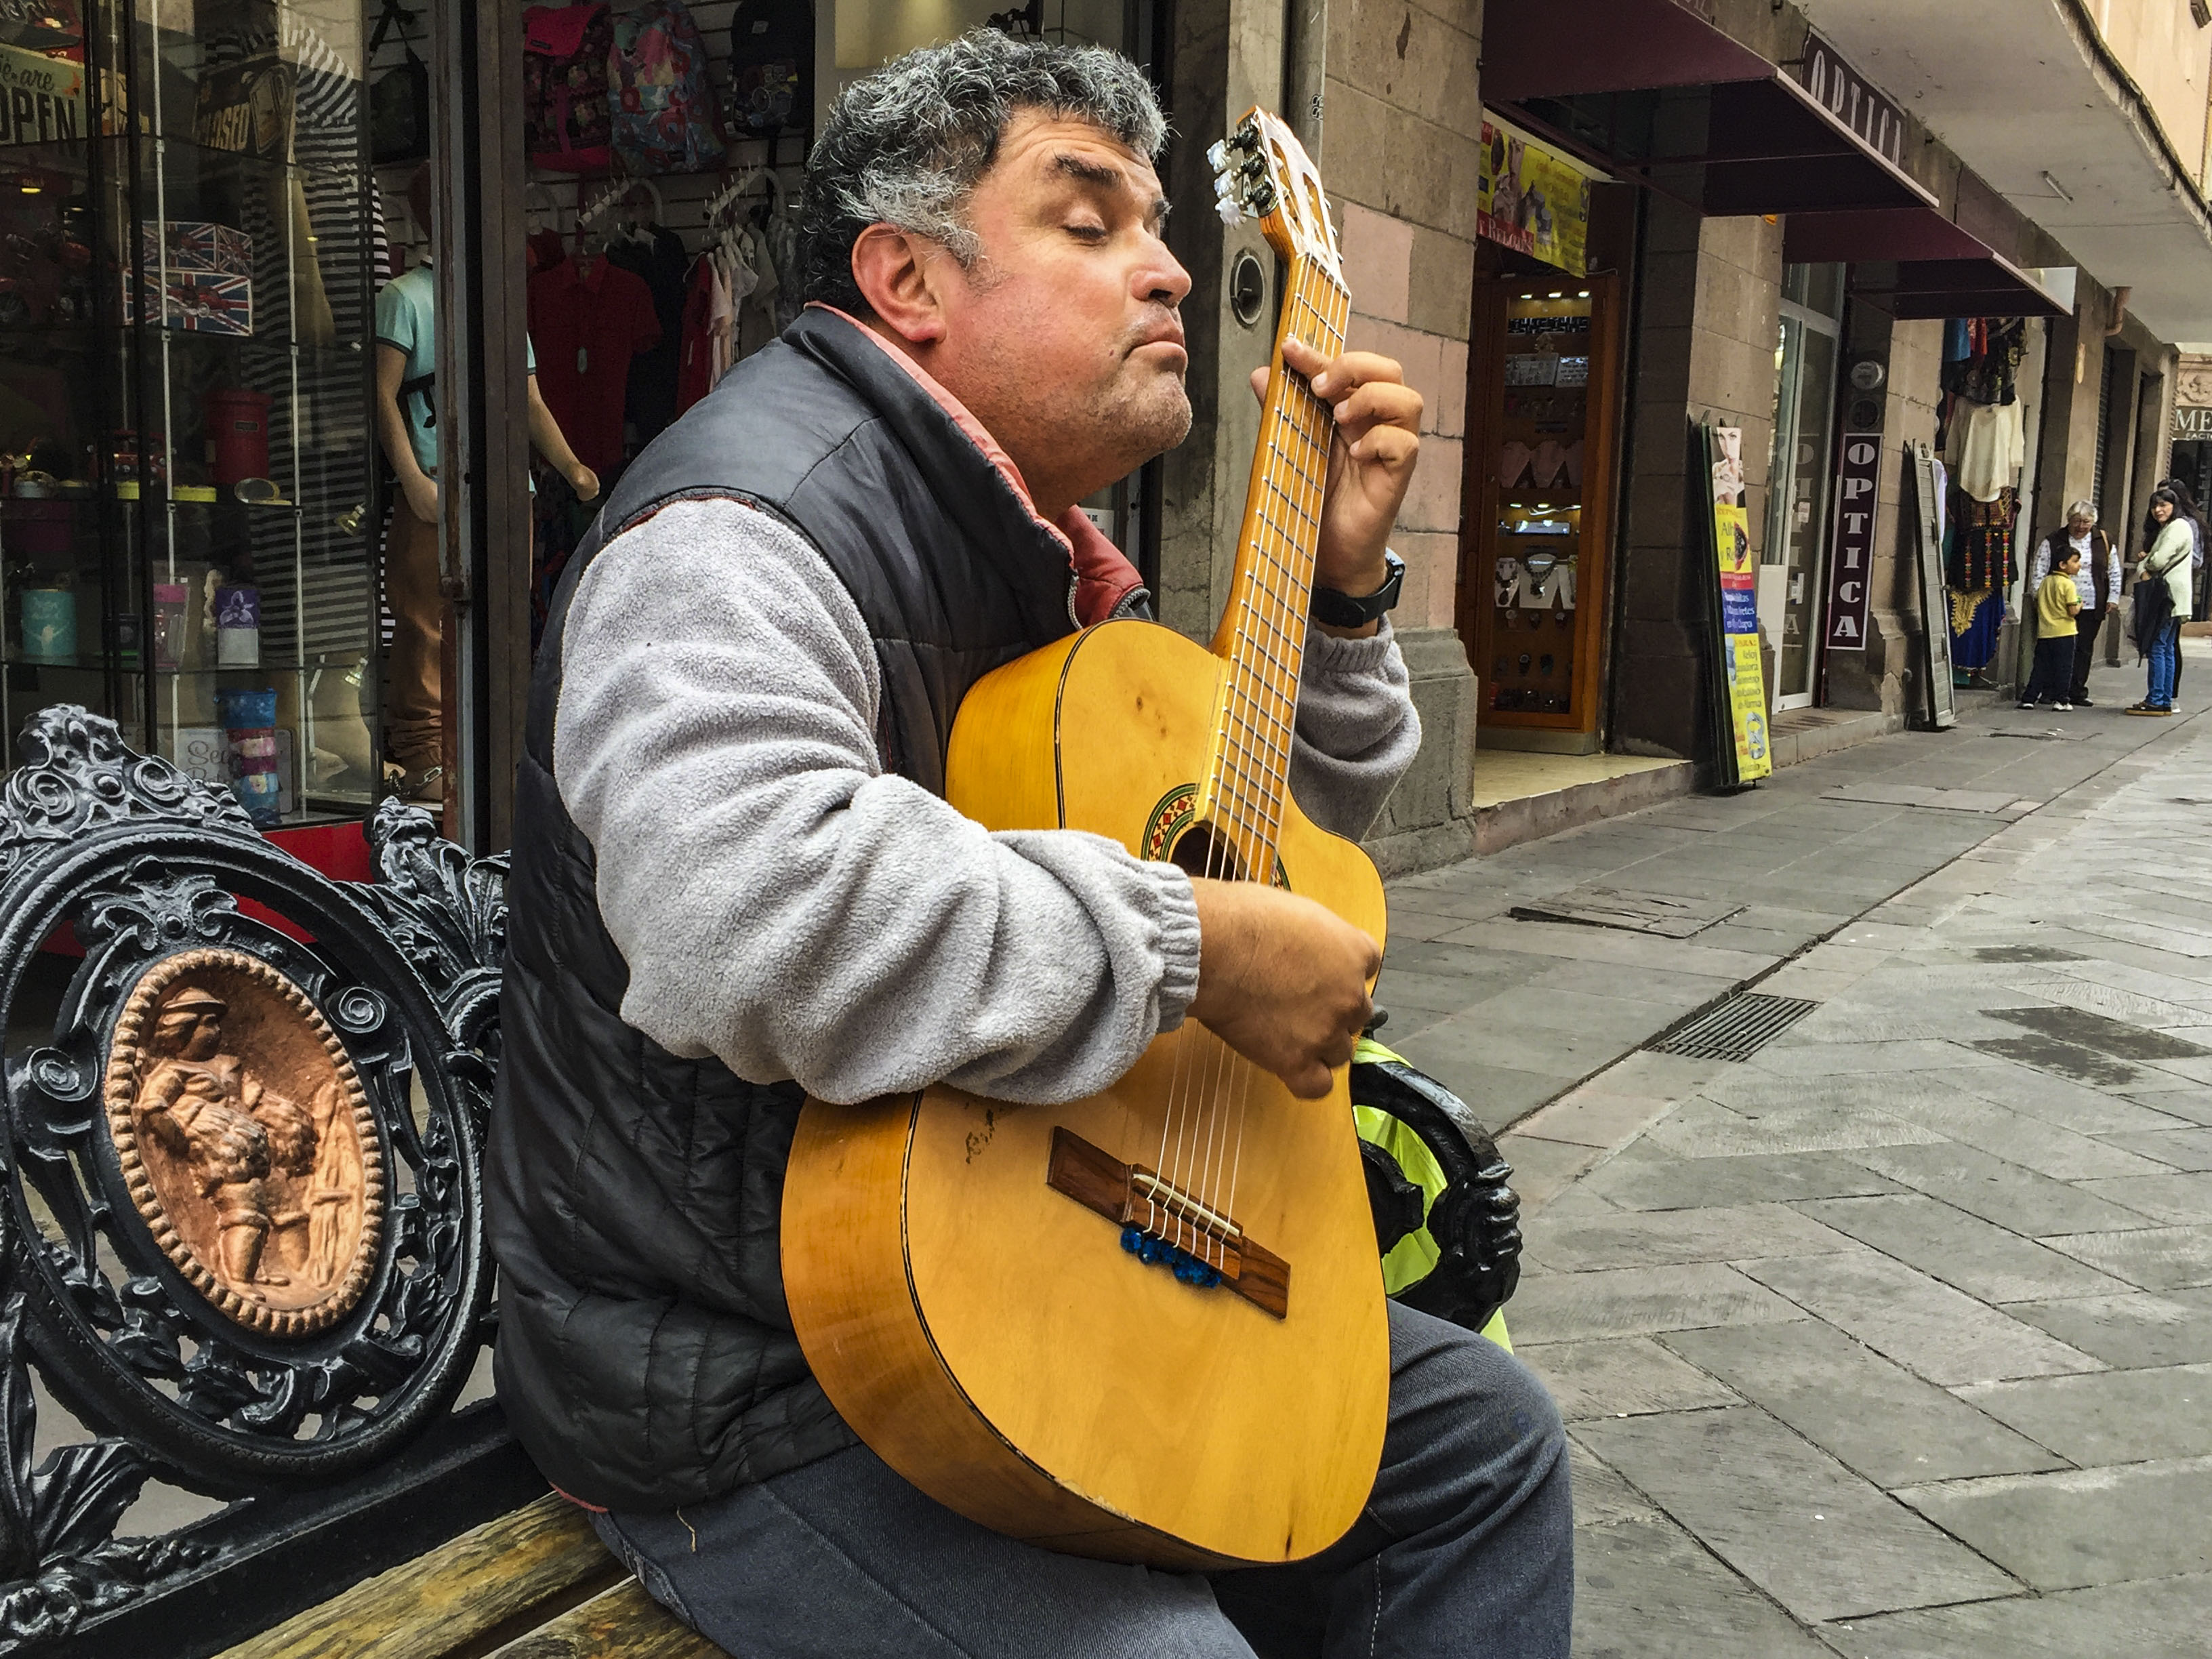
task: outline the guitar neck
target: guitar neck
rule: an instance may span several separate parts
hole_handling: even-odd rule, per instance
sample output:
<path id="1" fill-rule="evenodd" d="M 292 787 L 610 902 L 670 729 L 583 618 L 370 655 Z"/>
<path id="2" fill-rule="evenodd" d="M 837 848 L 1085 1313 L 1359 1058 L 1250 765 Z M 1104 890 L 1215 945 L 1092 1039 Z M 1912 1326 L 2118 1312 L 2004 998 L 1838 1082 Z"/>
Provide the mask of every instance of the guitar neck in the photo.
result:
<path id="1" fill-rule="evenodd" d="M 1237 848 L 1239 870 L 1249 878 L 1269 879 L 1285 799 L 1333 424 L 1330 410 L 1283 361 L 1283 341 L 1295 337 L 1330 358 L 1342 351 L 1350 299 L 1341 283 L 1314 260 L 1292 260 L 1227 605 L 1212 647 L 1227 664 L 1200 815 L 1224 830 Z"/>

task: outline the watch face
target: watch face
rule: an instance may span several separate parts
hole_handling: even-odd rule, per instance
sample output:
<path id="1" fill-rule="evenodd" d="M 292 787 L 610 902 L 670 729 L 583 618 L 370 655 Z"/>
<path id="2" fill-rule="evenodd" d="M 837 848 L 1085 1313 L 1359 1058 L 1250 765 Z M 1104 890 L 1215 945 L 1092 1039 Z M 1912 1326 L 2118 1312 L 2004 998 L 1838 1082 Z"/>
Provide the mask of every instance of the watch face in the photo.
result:
<path id="1" fill-rule="evenodd" d="M 1850 369 L 1849 377 L 1852 386 L 1862 391 L 1872 391 L 1882 386 L 1886 380 L 1886 368 L 1880 362 L 1869 359 L 1855 362 Z"/>

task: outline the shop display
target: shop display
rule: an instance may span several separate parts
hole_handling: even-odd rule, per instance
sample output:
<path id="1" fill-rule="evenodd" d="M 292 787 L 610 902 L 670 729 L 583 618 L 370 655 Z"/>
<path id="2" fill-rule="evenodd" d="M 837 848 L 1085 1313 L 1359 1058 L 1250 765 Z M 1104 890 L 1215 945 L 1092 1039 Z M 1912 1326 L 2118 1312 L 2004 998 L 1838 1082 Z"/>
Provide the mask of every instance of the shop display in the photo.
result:
<path id="1" fill-rule="evenodd" d="M 629 173 L 703 171 L 720 165 L 726 155 L 718 110 L 708 77 L 707 49 L 687 9 L 676 0 L 627 0 L 613 14 L 610 68 L 612 147 L 617 158 Z"/>
<path id="2" fill-rule="evenodd" d="M 410 16 L 396 0 L 386 0 L 368 51 L 372 60 L 396 25 L 403 59 L 374 78 L 369 90 L 369 121 L 373 157 L 377 165 L 410 164 L 428 158 L 431 146 L 429 71 L 407 37 Z"/>
<path id="3" fill-rule="evenodd" d="M 814 100 L 815 21 L 811 0 L 738 0 L 729 26 L 731 80 L 727 108 L 729 130 L 735 135 L 769 139 L 793 126 L 808 125 Z"/>
<path id="4" fill-rule="evenodd" d="M 1598 277 L 1590 289 L 1553 293 L 1503 281 L 1479 283 L 1470 391 L 1471 444 L 1492 459 L 1486 469 L 1470 468 L 1469 488 L 1481 489 L 1481 505 L 1469 501 L 1468 556 L 1459 623 L 1480 682 L 1480 719 L 1492 741 L 1514 728 L 1571 734 L 1567 742 L 1594 741 L 1601 647 L 1600 626 L 1609 507 L 1609 431 L 1613 357 L 1612 278 Z"/>
<path id="5" fill-rule="evenodd" d="M 613 24 L 606 5 L 592 3 L 563 7 L 533 6 L 524 14 L 526 147 L 533 166 L 569 173 L 603 173 L 612 164 L 612 125 L 609 60 L 613 43 Z"/>
<path id="6" fill-rule="evenodd" d="M 264 822 L 360 817 L 378 787 L 375 753 L 322 737 L 363 729 L 374 686 L 343 683 L 376 650 L 367 377 L 372 271 L 380 243 L 368 177 L 362 66 L 368 21 L 356 9 L 214 0 L 125 9 L 119 0 L 88 0 L 51 37 L 15 30 L 0 63 L 9 125 L 39 139 L 1 171 L 0 307 L 0 728 L 14 730 L 36 708 L 74 702 L 118 720 L 138 747 L 176 758 L 216 738 L 228 776 L 228 726 L 268 732 L 264 759 L 343 750 L 348 759 L 256 804 Z M 267 694 L 250 728 L 223 710 L 226 692 Z M 344 695 L 307 696 L 329 664 Z M 33 87 L 60 99 L 40 111 Z"/>
<path id="7" fill-rule="evenodd" d="M 258 667 L 260 660 L 260 632 L 261 608 L 259 590 L 252 586 L 215 586 L 212 592 L 216 643 L 216 665 L 221 667 Z"/>
<path id="8" fill-rule="evenodd" d="M 605 237 L 595 237 L 562 264 L 531 277 L 528 287 L 528 327 L 538 354 L 538 379 L 544 399 L 580 460 L 605 477 L 618 470 L 625 455 L 625 406 L 633 360 L 660 342 L 661 330 L 652 291 L 642 279 L 605 255 Z"/>
<path id="9" fill-rule="evenodd" d="M 2019 395 L 2018 372 L 2026 350 L 2024 319 L 1953 319 L 1946 324 L 1938 459 L 1934 462 L 1942 577 L 1950 620 L 1949 662 L 1971 684 L 1982 685 L 1996 658 L 2007 596 L 2017 576 L 2014 539 L 2019 507 L 2017 484 L 2026 462 L 2026 405 Z"/>
<path id="10" fill-rule="evenodd" d="M 231 789 L 256 824 L 271 825 L 282 821 L 276 726 L 277 693 L 272 689 L 251 690 L 227 689 L 218 693 L 218 702 L 228 748 Z"/>
<path id="11" fill-rule="evenodd" d="M 149 282 L 159 281 L 165 296 L 161 319 L 167 327 L 186 331 L 243 336 L 253 334 L 252 244 L 248 234 L 226 225 L 200 222 L 170 222 L 163 236 L 151 224 L 142 226 L 141 262 Z M 124 271 L 125 313 L 129 322 L 138 321 L 137 270 Z"/>

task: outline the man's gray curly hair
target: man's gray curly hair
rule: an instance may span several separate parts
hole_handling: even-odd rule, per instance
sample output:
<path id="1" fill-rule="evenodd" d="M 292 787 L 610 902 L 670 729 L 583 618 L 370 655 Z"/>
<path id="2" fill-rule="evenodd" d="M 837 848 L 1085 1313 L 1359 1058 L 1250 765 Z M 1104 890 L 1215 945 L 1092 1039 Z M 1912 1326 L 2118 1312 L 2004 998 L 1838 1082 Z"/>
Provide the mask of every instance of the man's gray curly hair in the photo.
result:
<path id="1" fill-rule="evenodd" d="M 1108 49 L 1015 39 L 993 29 L 975 29 L 946 44 L 913 51 L 852 83 L 836 100 L 809 160 L 799 223 L 801 297 L 858 313 L 867 308 L 851 273 L 852 249 L 862 231 L 880 222 L 938 240 L 967 269 L 980 257 L 980 244 L 965 221 L 966 198 L 995 159 L 1006 124 L 1025 108 L 1095 124 L 1150 161 L 1157 158 L 1165 142 L 1166 124 L 1152 87 L 1135 64 Z"/>

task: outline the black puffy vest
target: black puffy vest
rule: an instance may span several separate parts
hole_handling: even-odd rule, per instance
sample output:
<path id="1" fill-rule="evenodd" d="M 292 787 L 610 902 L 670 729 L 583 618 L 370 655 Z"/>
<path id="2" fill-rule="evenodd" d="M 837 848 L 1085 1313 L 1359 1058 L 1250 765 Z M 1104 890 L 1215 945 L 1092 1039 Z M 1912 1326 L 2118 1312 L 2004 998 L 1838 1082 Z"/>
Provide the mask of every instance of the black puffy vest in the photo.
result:
<path id="1" fill-rule="evenodd" d="M 517 1436 L 553 1483 L 575 1498 L 618 1509 L 665 1509 L 774 1476 L 854 1443 L 802 1359 L 783 1297 L 779 1226 L 782 1182 L 801 1095 L 795 1084 L 745 1082 L 715 1060 L 676 1057 L 620 1018 L 629 970 L 599 916 L 592 848 L 564 812 L 552 767 L 565 617 L 581 571 L 608 538 L 679 498 L 738 498 L 794 526 L 839 576 L 868 624 L 882 672 L 878 741 L 886 767 L 941 793 L 945 746 L 961 698 L 981 675 L 1073 630 L 1068 553 L 927 392 L 849 321 L 812 309 L 648 447 L 623 478 L 564 574 L 536 665 L 518 783 L 502 1011 L 503 1052 L 485 1164 L 487 1224 L 502 1276 L 496 1389 Z"/>

